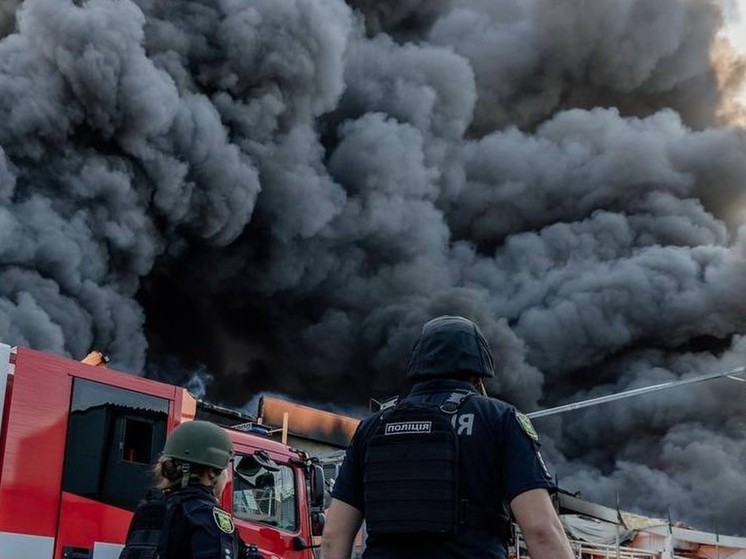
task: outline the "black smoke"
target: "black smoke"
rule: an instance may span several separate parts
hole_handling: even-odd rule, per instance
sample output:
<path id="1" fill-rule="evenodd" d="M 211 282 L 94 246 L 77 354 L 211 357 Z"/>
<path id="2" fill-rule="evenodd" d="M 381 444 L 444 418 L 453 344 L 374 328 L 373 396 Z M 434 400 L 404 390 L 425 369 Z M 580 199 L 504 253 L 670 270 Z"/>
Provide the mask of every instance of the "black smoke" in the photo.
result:
<path id="1" fill-rule="evenodd" d="M 689 0 L 474 0 L 381 2 L 325 0 L 25 0 L 15 13 L 0 17 L 0 170 L 0 340 L 80 358 L 93 347 L 109 352 L 117 369 L 200 384 L 212 400 L 242 405 L 263 390 L 347 408 L 399 390 L 409 347 L 425 319 L 451 312 L 478 320 L 498 356 L 500 375 L 488 388 L 528 410 L 741 365 L 746 354 L 746 138 L 735 122 L 734 93 L 743 82 L 744 66 L 718 34 L 724 23 L 717 3 Z M 742 535 L 746 495 L 746 411 L 742 386 L 723 380 L 537 422 L 563 487 L 612 505 L 618 491 L 623 507 L 673 518 Z"/>

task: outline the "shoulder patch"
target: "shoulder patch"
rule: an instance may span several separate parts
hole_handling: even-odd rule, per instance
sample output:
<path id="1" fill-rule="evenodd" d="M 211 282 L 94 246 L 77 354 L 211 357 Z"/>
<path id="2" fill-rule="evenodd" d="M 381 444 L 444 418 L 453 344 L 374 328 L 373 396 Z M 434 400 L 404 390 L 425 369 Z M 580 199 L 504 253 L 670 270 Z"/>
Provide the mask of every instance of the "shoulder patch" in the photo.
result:
<path id="1" fill-rule="evenodd" d="M 234 532 L 235 527 L 231 515 L 227 512 L 218 507 L 213 507 L 213 516 L 216 523 L 220 530 L 226 533 L 230 534 Z"/>
<path id="2" fill-rule="evenodd" d="M 524 414 L 516 410 L 516 417 L 521 427 L 532 440 L 538 441 L 539 437 L 529 418 Z"/>

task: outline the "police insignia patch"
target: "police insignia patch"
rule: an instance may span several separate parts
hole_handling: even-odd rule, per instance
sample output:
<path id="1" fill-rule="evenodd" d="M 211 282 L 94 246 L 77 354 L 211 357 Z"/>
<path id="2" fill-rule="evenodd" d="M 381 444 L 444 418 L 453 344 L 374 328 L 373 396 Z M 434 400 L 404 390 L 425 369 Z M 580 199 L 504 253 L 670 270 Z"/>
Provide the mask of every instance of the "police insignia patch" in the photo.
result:
<path id="1" fill-rule="evenodd" d="M 229 534 L 233 533 L 235 528 L 233 522 L 231 515 L 225 511 L 217 507 L 213 507 L 213 516 L 217 525 L 220 529 L 222 531 Z"/>
<path id="2" fill-rule="evenodd" d="M 538 435 L 529 418 L 525 415 L 517 411 L 516 412 L 516 417 L 521 427 L 532 440 L 538 441 Z"/>

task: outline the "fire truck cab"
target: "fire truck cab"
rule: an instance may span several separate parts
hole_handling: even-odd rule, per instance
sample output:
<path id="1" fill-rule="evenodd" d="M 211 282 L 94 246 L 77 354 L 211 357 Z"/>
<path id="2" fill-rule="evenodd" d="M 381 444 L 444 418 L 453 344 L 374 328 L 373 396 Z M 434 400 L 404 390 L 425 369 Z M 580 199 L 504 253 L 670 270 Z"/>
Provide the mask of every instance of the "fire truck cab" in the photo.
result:
<path id="1" fill-rule="evenodd" d="M 0 343 L 0 558 L 5 559 L 117 559 L 124 542 L 132 513 L 153 483 L 152 468 L 169 432 L 179 424 L 199 416 L 198 401 L 183 388 L 23 348 L 13 348 Z M 312 537 L 319 535 L 323 526 L 323 473 L 319 465 L 305 453 L 269 439 L 234 428 L 227 428 L 237 454 L 229 468 L 229 480 L 220 505 L 231 513 L 245 542 L 256 545 L 268 559 L 312 559 Z"/>

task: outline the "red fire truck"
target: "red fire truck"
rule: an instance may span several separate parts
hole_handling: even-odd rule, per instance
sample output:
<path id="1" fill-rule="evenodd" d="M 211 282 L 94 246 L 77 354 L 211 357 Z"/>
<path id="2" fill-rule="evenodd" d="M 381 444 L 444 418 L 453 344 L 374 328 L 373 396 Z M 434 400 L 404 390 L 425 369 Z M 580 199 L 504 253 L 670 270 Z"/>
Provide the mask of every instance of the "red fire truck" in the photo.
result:
<path id="1" fill-rule="evenodd" d="M 0 343 L 0 559 L 117 559 L 134 509 L 153 482 L 151 470 L 168 433 L 180 423 L 197 418 L 236 424 L 242 423 L 242 415 L 200 403 L 183 388 L 23 348 L 13 348 Z M 229 469 L 229 481 L 220 506 L 234 514 L 235 523 L 246 542 L 256 544 L 268 559 L 312 559 L 312 541 L 323 528 L 323 471 L 307 454 L 248 431 L 248 423 L 227 428 L 237 454 Z"/>

